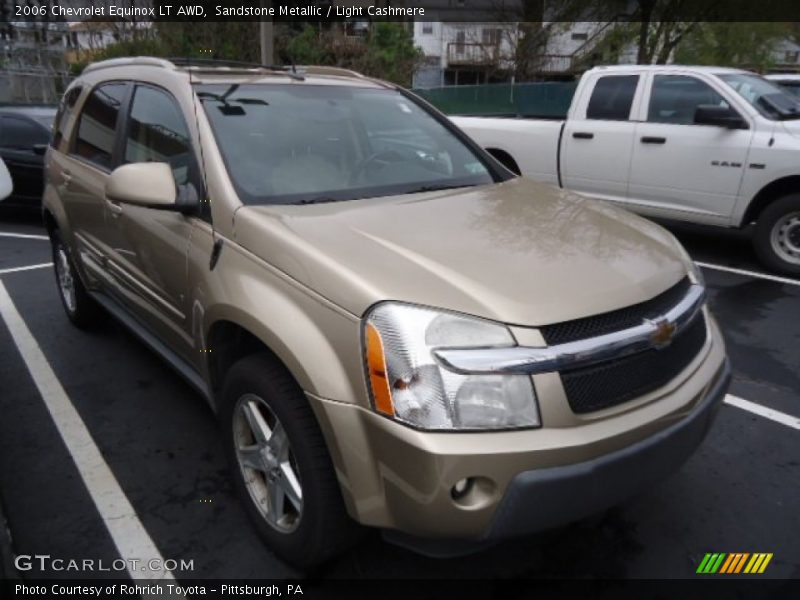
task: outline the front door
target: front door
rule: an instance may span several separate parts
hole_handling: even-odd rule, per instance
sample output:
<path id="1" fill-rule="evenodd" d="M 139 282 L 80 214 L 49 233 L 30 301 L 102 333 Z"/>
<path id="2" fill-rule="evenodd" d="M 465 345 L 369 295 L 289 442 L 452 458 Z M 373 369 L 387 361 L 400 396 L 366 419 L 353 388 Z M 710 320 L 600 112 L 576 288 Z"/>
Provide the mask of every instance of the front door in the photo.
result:
<path id="1" fill-rule="evenodd" d="M 113 243 L 109 271 L 119 282 L 124 295 L 124 301 L 139 320 L 182 357 L 192 363 L 195 358 L 189 322 L 190 318 L 187 292 L 187 255 L 196 219 L 176 212 L 107 202 L 107 214 Z M 182 113 L 173 97 L 163 89 L 141 84 L 135 87 L 125 125 L 122 129 L 121 164 L 141 162 L 167 162 L 172 168 L 178 193 L 198 193 L 201 188 L 198 166 L 191 145 L 189 131 Z"/>
<path id="2" fill-rule="evenodd" d="M 685 75 L 657 74 L 653 78 L 646 121 L 639 123 L 636 129 L 629 187 L 629 200 L 635 210 L 656 216 L 672 217 L 721 225 L 729 225 L 746 167 L 747 159 L 753 133 L 752 129 L 729 129 L 724 127 L 694 124 L 694 114 L 699 105 L 730 106 L 723 96 L 707 83 L 694 76 Z"/>
<path id="3" fill-rule="evenodd" d="M 34 123 L 23 117 L 11 115 L 0 115 L 0 156 L 4 161 L 13 181 L 13 203 L 34 206 L 40 206 L 43 190 L 43 150 L 49 142 L 49 134 L 43 127 Z"/>

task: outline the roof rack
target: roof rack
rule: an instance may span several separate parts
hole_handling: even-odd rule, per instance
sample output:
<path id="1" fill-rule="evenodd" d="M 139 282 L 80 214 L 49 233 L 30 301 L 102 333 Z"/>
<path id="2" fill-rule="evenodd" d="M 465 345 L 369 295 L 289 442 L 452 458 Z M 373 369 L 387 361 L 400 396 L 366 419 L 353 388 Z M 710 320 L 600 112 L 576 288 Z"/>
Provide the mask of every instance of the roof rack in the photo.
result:
<path id="1" fill-rule="evenodd" d="M 224 59 L 197 58 L 187 57 L 170 57 L 168 60 L 176 67 L 181 67 L 191 69 L 214 68 L 233 70 L 265 70 L 279 72 L 286 75 L 291 78 L 299 80 L 304 80 L 302 73 L 298 73 L 294 66 L 288 65 L 267 65 L 259 63 Z"/>
<path id="2" fill-rule="evenodd" d="M 333 66 L 311 65 L 296 66 L 299 71 L 314 75 L 326 75 L 350 77 L 367 78 L 362 74 L 353 70 Z"/>
<path id="3" fill-rule="evenodd" d="M 222 59 L 180 57 L 161 58 L 144 56 L 109 59 L 92 63 L 85 68 L 84 73 L 102 69 L 125 66 L 147 66 L 171 69 L 183 68 L 200 70 L 205 69 L 245 70 L 266 70 L 280 73 L 297 80 L 303 80 L 305 75 L 314 75 L 348 77 L 364 79 L 371 79 L 353 70 L 332 66 L 306 65 L 301 66 L 287 65 L 268 65 L 252 62 Z"/>
<path id="4" fill-rule="evenodd" d="M 175 65 L 167 60 L 160 58 L 145 56 L 140 56 L 136 57 L 129 57 L 109 59 L 88 64 L 83 72 L 86 73 L 106 68 L 126 66 L 152 66 L 164 68 L 174 69 Z"/>

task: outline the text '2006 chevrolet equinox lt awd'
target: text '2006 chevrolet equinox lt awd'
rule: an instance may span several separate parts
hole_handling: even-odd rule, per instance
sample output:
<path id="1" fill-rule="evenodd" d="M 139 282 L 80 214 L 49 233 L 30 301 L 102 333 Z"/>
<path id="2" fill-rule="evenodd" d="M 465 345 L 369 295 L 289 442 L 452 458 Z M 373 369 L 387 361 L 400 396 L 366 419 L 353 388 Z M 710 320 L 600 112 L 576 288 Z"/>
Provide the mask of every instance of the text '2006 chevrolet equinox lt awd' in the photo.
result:
<path id="1" fill-rule="evenodd" d="M 729 369 L 720 332 L 705 305 L 704 283 L 687 254 L 666 230 L 624 211 L 510 174 L 435 110 L 397 87 L 338 69 L 193 66 L 152 58 L 129 58 L 93 64 L 66 90 L 48 156 L 44 208 L 62 302 L 73 323 L 86 326 L 101 306 L 129 327 L 201 392 L 219 416 L 234 482 L 255 527 L 276 553 L 296 565 L 315 565 L 342 550 L 361 524 L 381 529 L 394 541 L 424 551 L 463 551 L 509 537 L 563 524 L 610 506 L 674 471 L 700 445 L 728 385 Z"/>

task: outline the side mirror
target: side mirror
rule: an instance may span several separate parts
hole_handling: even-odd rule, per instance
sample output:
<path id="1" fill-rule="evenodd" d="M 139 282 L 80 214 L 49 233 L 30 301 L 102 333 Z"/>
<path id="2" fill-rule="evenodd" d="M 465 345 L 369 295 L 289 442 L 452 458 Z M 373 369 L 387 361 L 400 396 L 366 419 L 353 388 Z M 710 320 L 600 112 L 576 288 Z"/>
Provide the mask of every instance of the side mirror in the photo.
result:
<path id="1" fill-rule="evenodd" d="M 135 163 L 123 165 L 114 170 L 107 181 L 105 189 L 106 196 L 110 201 L 151 208 L 170 210 L 178 210 L 177 203 L 177 190 L 171 167 L 166 163 L 149 162 L 147 163 Z"/>
<path id="2" fill-rule="evenodd" d="M 694 124 L 724 127 L 730 129 L 748 129 L 749 127 L 746 121 L 732 108 L 715 105 L 699 105 L 696 109 L 694 116 Z"/>

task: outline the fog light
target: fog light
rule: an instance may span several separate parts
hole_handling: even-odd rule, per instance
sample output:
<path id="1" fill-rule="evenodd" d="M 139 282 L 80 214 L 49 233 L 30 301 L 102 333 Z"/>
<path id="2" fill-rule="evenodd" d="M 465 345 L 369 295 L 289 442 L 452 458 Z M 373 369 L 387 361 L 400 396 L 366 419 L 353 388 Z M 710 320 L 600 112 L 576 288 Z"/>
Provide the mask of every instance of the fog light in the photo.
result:
<path id="1" fill-rule="evenodd" d="M 464 497 L 469 491 L 472 485 L 472 479 L 470 478 L 460 479 L 452 488 L 451 491 L 451 495 L 454 500 L 457 500 Z"/>

